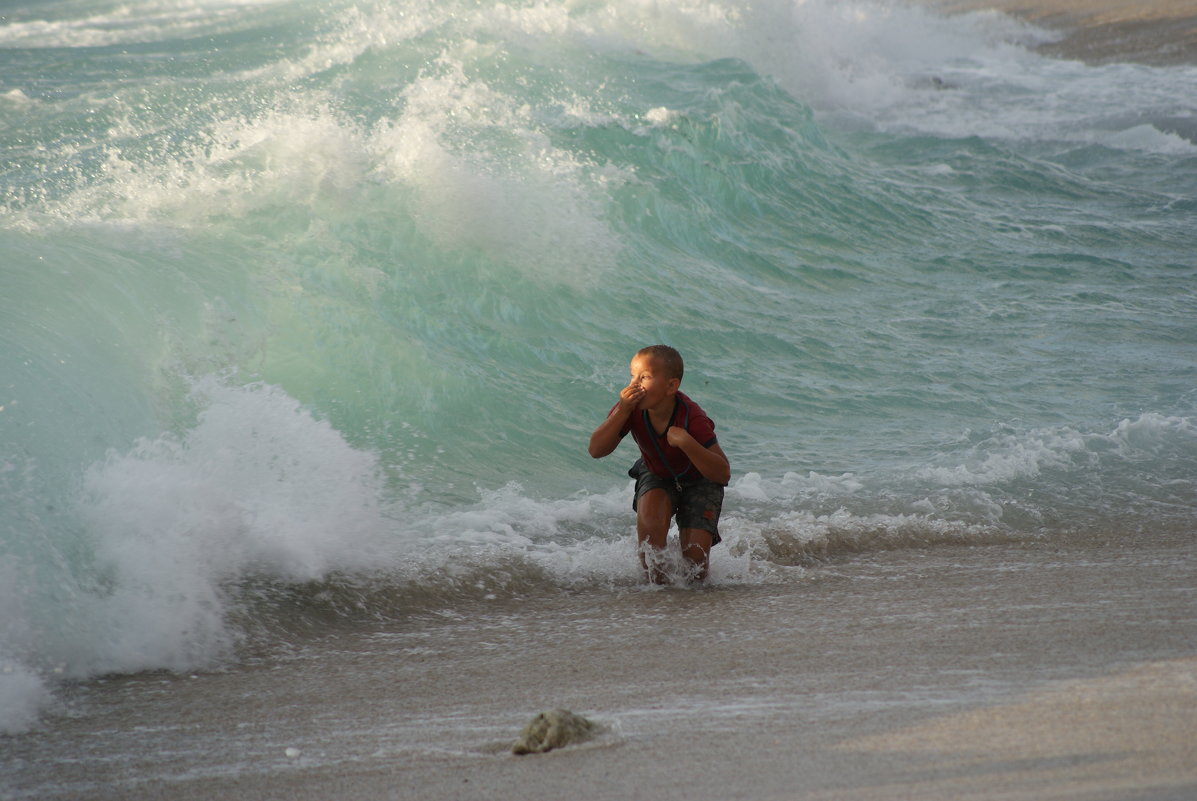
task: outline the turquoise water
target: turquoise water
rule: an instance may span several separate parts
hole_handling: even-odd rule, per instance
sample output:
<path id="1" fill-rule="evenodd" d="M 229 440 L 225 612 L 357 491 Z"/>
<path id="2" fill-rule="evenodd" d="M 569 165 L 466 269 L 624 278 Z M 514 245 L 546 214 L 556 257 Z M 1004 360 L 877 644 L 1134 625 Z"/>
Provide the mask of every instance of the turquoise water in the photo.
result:
<path id="1" fill-rule="evenodd" d="M 258 640 L 294 636 L 286 621 L 306 614 L 402 614 L 409 606 L 558 586 L 637 583 L 626 471 L 632 446 L 596 463 L 584 443 L 613 401 L 637 347 L 667 341 L 688 359 L 684 389 L 711 413 L 733 468 L 713 582 L 789 581 L 823 554 L 947 543 L 1088 537 L 1134 541 L 1192 531 L 1197 512 L 1197 123 L 1197 67 L 1091 66 L 1037 56 L 1032 47 L 1051 35 L 993 13 L 946 18 L 891 2 L 520 2 L 76 2 L 0 5 L 0 731 L 22 731 L 53 705 L 60 681 L 149 668 L 192 669 L 229 661 Z"/>

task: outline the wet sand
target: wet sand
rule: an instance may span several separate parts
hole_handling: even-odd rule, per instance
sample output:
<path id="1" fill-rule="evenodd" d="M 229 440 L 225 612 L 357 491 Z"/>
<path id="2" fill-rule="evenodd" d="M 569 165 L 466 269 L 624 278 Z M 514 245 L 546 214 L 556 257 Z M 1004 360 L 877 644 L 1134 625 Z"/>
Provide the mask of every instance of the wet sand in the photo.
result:
<path id="1" fill-rule="evenodd" d="M 8 742 L 0 766 L 4 798 L 205 801 L 216 799 L 418 799 L 800 799 L 866 801 L 1186 799 L 1197 797 L 1197 546 L 1183 541 L 1153 547 L 1028 545 L 953 547 L 859 555 L 797 571 L 776 583 L 665 591 L 628 587 L 492 601 L 353 631 L 337 630 L 233 670 L 187 676 L 152 674 L 89 683 L 69 699 L 70 714 L 42 731 Z M 513 756 L 509 745 L 535 712 L 565 707 L 602 723 L 607 731 L 588 743 L 534 756 Z"/>
<path id="2" fill-rule="evenodd" d="M 1046 54 L 1093 63 L 1125 61 L 1154 65 L 1197 64 L 1197 0 L 1150 0 L 1144 3 L 1133 0 L 909 0 L 953 13 L 961 12 L 995 10 L 1028 20 L 1036 24 L 1061 31 L 1062 37 L 1059 41 L 1041 45 L 1040 50 Z"/>

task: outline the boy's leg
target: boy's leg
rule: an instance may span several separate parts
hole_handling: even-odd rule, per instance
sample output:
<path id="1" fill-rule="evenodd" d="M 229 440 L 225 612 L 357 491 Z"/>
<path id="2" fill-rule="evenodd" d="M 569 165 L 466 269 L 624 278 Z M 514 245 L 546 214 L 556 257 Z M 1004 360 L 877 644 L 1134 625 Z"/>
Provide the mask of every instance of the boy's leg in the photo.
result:
<path id="1" fill-rule="evenodd" d="M 706 579 L 709 571 L 709 557 L 713 538 L 711 533 L 701 529 L 688 528 L 680 530 L 679 535 L 682 554 L 689 565 L 695 580 L 702 581 Z"/>
<path id="2" fill-rule="evenodd" d="M 706 580 L 709 570 L 709 558 L 712 547 L 719 542 L 718 523 L 721 514 L 724 491 L 723 486 L 707 481 L 700 481 L 686 486 L 677 513 L 682 554 L 688 566 L 691 577 L 699 581 Z"/>
<path id="3" fill-rule="evenodd" d="M 646 576 L 655 584 L 664 584 L 668 581 L 658 557 L 660 553 L 654 555 L 651 566 L 645 546 L 656 552 L 663 551 L 666 544 L 669 526 L 674 511 L 672 500 L 665 489 L 655 488 L 647 491 L 637 499 L 637 530 L 640 560 Z"/>

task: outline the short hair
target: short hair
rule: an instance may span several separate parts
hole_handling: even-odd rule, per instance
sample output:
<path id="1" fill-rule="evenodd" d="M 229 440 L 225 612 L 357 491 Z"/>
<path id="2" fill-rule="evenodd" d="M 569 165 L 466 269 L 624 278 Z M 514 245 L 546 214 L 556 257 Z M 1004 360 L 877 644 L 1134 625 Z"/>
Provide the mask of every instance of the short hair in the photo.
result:
<path id="1" fill-rule="evenodd" d="M 659 344 L 645 347 L 636 353 L 638 357 L 648 356 L 660 362 L 669 378 L 681 380 L 684 372 L 684 364 L 681 354 L 673 347 Z"/>

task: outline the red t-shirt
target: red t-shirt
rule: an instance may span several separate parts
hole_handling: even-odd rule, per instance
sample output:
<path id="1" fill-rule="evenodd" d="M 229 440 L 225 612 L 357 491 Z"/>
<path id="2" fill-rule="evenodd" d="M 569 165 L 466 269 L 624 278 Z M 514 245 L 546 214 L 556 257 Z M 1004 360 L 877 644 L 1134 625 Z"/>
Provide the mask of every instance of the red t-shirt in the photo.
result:
<path id="1" fill-rule="evenodd" d="M 681 449 L 670 445 L 665 434 L 653 431 L 645 411 L 639 409 L 630 415 L 620 432 L 621 438 L 631 431 L 646 465 L 656 475 L 668 478 L 676 477 L 686 480 L 699 479 L 701 475 Z M 709 447 L 717 442 L 714 423 L 698 405 L 680 391 L 675 394 L 676 401 L 673 414 L 665 430 L 675 425 L 684 428 L 704 447 Z M 661 459 L 662 452 L 668 461 L 669 467 Z M 608 414 L 614 412 L 618 406 L 617 402 Z M 657 446 L 652 442 L 656 438 Z"/>

